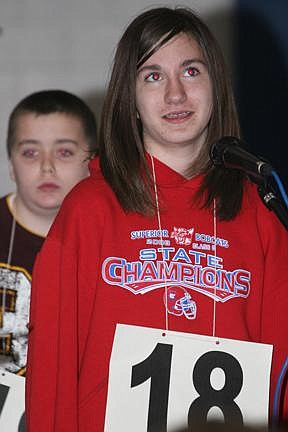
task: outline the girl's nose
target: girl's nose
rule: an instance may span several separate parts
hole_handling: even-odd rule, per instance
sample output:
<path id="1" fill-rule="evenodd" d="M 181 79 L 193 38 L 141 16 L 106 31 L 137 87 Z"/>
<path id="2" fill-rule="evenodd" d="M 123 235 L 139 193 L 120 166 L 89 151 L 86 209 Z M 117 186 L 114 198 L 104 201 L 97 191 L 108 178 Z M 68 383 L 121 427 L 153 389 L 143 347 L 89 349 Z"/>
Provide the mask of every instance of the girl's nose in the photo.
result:
<path id="1" fill-rule="evenodd" d="M 187 97 L 185 89 L 183 84 L 180 78 L 176 77 L 178 78 L 168 79 L 165 95 L 165 99 L 166 103 L 171 104 L 176 104 L 183 103 L 186 99 Z"/>

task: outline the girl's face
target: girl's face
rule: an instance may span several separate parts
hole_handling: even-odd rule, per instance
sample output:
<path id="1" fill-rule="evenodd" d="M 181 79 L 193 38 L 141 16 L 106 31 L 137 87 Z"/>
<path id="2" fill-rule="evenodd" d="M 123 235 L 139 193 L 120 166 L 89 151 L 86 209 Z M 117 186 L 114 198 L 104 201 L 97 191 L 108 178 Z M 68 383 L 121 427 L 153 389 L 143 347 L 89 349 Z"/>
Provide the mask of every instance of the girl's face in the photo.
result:
<path id="1" fill-rule="evenodd" d="M 137 110 L 142 122 L 144 145 L 147 151 L 155 156 L 159 155 L 170 148 L 180 152 L 184 149 L 193 152 L 196 158 L 205 141 L 213 106 L 213 93 L 211 80 L 201 51 L 195 40 L 189 35 L 182 33 L 170 40 L 150 57 L 138 70 L 136 84 L 136 102 Z"/>

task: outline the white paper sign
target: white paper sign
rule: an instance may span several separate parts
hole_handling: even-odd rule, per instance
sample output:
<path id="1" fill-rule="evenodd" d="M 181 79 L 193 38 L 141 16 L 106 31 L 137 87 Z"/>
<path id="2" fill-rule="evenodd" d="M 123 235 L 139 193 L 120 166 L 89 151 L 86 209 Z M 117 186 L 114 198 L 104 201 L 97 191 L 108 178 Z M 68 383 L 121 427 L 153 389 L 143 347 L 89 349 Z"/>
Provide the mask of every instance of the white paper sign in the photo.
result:
<path id="1" fill-rule="evenodd" d="M 24 416 L 25 404 L 25 378 L 11 373 L 0 371 L 0 432 L 25 432 L 25 420 Z"/>
<path id="2" fill-rule="evenodd" d="M 172 431 L 180 427 L 195 426 L 195 419 L 204 424 L 209 420 L 219 420 L 232 425 L 268 424 L 269 385 L 272 354 L 272 346 L 268 345 L 227 339 L 218 339 L 206 336 L 147 328 L 119 324 L 116 330 L 110 364 L 109 381 L 105 426 L 105 432 L 129 432 Z"/>

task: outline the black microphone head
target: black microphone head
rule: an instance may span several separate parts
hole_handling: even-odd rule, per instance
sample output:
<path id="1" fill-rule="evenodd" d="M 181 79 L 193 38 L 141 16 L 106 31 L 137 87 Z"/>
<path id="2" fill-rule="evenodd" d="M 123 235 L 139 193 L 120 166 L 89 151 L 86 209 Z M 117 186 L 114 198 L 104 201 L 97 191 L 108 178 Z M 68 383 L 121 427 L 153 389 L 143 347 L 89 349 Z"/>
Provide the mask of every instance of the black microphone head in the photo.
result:
<path id="1" fill-rule="evenodd" d="M 226 150 L 232 146 L 241 146 L 240 142 L 241 142 L 239 138 L 232 136 L 224 136 L 213 144 L 210 150 L 210 158 L 212 162 L 216 165 L 222 165 L 223 163 L 223 154 L 224 156 Z"/>
<path id="2" fill-rule="evenodd" d="M 246 144 L 237 137 L 229 136 L 225 136 L 212 145 L 210 152 L 210 157 L 214 165 L 221 165 L 226 168 L 237 169 L 243 171 L 252 178 L 258 182 L 271 175 L 273 169 L 269 162 L 262 158 L 249 153 L 246 149 Z"/>

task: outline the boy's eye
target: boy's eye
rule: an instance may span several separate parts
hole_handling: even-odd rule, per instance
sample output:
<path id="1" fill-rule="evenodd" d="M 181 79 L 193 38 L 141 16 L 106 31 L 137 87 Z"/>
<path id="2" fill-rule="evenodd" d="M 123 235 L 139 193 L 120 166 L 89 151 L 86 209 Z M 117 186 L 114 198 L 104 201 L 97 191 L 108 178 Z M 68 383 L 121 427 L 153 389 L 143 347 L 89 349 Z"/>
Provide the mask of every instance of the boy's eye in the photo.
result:
<path id="1" fill-rule="evenodd" d="M 160 73 L 158 72 L 154 72 L 150 73 L 146 78 L 145 76 L 145 80 L 150 82 L 159 81 L 160 79 Z"/>
<path id="2" fill-rule="evenodd" d="M 61 157 L 65 158 L 73 156 L 73 154 L 74 154 L 72 150 L 67 148 L 62 148 L 64 149 L 59 149 L 58 154 Z"/>
<path id="3" fill-rule="evenodd" d="M 26 158 L 35 158 L 37 155 L 37 151 L 33 149 L 25 149 L 24 151 L 23 149 L 22 156 L 24 156 Z"/>

